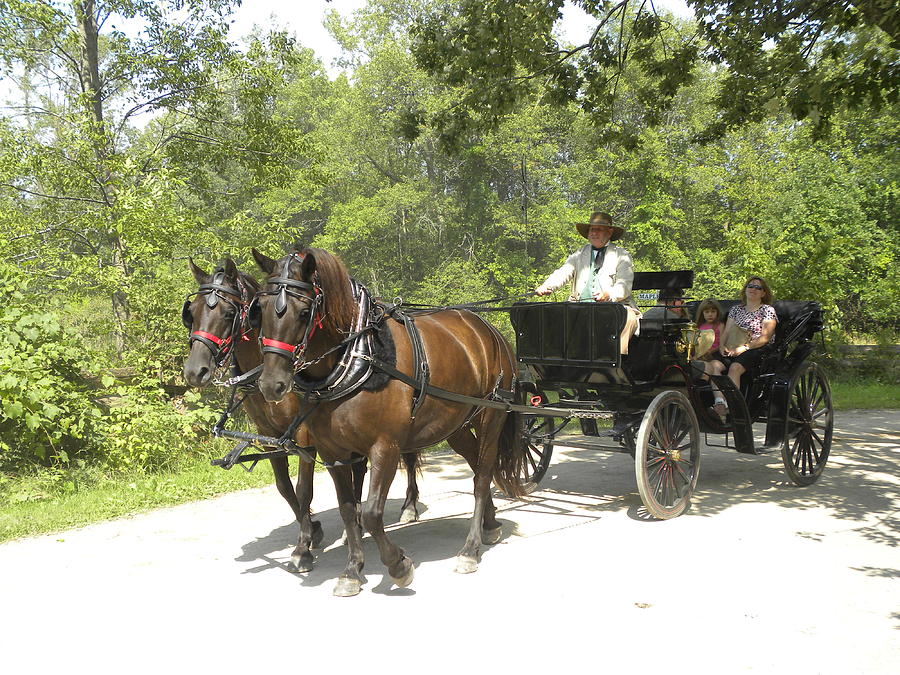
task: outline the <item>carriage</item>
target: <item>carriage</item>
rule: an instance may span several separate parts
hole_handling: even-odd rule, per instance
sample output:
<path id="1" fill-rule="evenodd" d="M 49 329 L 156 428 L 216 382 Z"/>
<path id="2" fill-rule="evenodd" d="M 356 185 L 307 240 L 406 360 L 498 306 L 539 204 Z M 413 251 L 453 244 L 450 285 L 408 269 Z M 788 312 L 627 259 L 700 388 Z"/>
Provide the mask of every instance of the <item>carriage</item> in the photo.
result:
<path id="1" fill-rule="evenodd" d="M 689 319 L 643 320 L 638 334 L 631 339 L 628 355 L 620 355 L 619 341 L 627 310 L 616 303 L 520 303 L 509 310 L 516 337 L 516 353 L 523 370 L 518 411 L 523 442 L 528 446 L 529 488 L 535 489 L 551 462 L 554 445 L 628 453 L 634 458 L 636 481 L 644 506 L 652 516 L 663 519 L 679 516 L 688 506 L 699 476 L 701 433 L 707 445 L 731 448 L 740 453 L 760 455 L 780 451 L 787 476 L 798 486 L 810 485 L 822 474 L 829 454 L 833 427 L 833 411 L 829 385 L 821 367 L 808 359 L 814 347 L 813 338 L 824 326 L 820 304 L 806 301 L 778 301 L 774 305 L 778 319 L 774 340 L 767 348 L 757 368 L 746 373 L 739 391 L 726 375 L 711 377 L 728 402 L 730 414 L 724 421 L 712 410 L 713 392 L 692 352 L 698 334 Z M 636 272 L 632 292 L 692 287 L 692 271 Z M 765 423 L 765 438 L 761 444 L 754 437 L 753 424 Z M 696 301 L 684 305 L 692 317 Z M 726 312 L 736 301 L 721 301 Z"/>

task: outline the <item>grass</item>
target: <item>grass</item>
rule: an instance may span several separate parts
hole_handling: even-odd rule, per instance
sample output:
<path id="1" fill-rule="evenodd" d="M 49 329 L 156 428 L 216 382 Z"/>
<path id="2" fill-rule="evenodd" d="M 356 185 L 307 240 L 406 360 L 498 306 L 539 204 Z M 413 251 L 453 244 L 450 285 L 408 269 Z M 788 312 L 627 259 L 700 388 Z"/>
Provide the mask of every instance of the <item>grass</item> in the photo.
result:
<path id="1" fill-rule="evenodd" d="M 863 381 L 849 381 L 833 380 L 831 383 L 833 404 L 836 410 L 867 409 L 900 409 L 900 384 L 893 384 Z"/>
<path id="2" fill-rule="evenodd" d="M 131 473 L 106 473 L 85 467 L 62 471 L 41 471 L 27 476 L 0 476 L 0 542 L 22 537 L 55 532 L 145 511 L 212 497 L 234 491 L 275 484 L 269 462 L 261 462 L 251 474 L 237 467 L 227 471 L 210 465 L 208 457 L 199 457 L 176 470 L 161 474 Z M 292 470 L 296 476 L 296 460 L 292 460 Z"/>
<path id="3" fill-rule="evenodd" d="M 44 470 L 28 475 L 0 475 L 0 543 L 22 537 L 51 533 L 166 506 L 171 506 L 244 489 L 273 485 L 274 480 L 269 462 L 261 462 L 251 474 L 238 467 L 228 471 L 209 465 L 209 459 L 223 455 L 227 449 L 222 441 L 206 444 L 206 454 L 201 454 L 184 463 L 180 468 L 166 473 L 150 474 L 137 472 L 108 474 L 96 468 L 82 467 L 66 470 Z M 900 385 L 879 383 L 872 381 L 835 380 L 831 382 L 834 406 L 838 410 L 863 409 L 900 409 Z M 292 475 L 296 475 L 296 459 L 292 459 L 291 467 Z"/>

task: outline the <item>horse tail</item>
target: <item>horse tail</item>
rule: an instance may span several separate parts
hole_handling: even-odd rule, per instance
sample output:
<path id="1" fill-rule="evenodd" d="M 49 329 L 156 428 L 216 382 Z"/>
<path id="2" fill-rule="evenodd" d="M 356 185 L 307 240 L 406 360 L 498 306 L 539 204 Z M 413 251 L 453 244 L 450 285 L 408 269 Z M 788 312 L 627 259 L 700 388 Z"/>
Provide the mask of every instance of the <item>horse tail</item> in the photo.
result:
<path id="1" fill-rule="evenodd" d="M 522 416 L 512 412 L 507 412 L 498 442 L 498 455 L 493 478 L 495 485 L 507 495 L 516 498 L 526 494 L 524 477 L 526 466 L 526 454 L 522 431 Z"/>
<path id="2" fill-rule="evenodd" d="M 423 454 L 421 449 L 418 450 L 405 452 L 401 453 L 401 460 L 404 467 L 408 474 L 415 475 L 421 475 L 423 463 Z"/>

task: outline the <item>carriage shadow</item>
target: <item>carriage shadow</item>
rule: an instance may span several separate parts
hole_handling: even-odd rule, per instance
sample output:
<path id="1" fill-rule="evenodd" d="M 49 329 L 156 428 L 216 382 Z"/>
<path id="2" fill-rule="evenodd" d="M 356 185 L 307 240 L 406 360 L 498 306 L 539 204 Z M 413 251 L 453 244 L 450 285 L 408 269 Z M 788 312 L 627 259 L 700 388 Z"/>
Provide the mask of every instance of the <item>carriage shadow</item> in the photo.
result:
<path id="1" fill-rule="evenodd" d="M 813 485 L 805 487 L 796 486 L 786 477 L 779 451 L 760 456 L 741 455 L 733 450 L 710 447 L 703 447 L 700 476 L 688 514 L 710 518 L 736 505 L 752 503 L 773 503 L 785 508 L 806 510 L 826 507 L 838 518 L 854 523 L 852 530 L 873 543 L 900 547 L 900 519 L 896 515 L 900 506 L 900 486 L 890 477 L 895 475 L 900 441 L 898 426 L 888 412 L 865 412 L 865 431 L 857 423 L 851 428 L 842 428 L 840 419 L 862 414 L 849 412 L 837 417 L 829 462 L 822 477 Z M 636 520 L 652 520 L 640 504 L 631 456 L 595 450 L 566 449 L 564 453 L 567 461 L 552 464 L 541 486 L 542 491 L 584 495 L 627 505 L 628 515 Z M 798 532 L 798 536 L 814 539 L 823 537 L 822 533 Z M 757 438 L 761 438 L 762 426 L 757 426 Z M 722 437 L 710 437 L 711 441 L 718 443 Z"/>

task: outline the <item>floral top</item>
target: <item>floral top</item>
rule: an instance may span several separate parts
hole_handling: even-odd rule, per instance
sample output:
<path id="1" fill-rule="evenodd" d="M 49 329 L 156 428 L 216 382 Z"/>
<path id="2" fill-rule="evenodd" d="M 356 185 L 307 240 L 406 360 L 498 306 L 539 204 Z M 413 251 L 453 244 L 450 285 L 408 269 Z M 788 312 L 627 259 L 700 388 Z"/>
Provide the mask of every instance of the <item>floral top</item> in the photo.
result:
<path id="1" fill-rule="evenodd" d="M 762 305 L 756 310 L 750 313 L 745 306 L 740 304 L 732 307 L 728 316 L 740 327 L 748 331 L 752 340 L 758 339 L 762 332 L 762 326 L 765 321 L 771 320 L 778 321 L 777 316 L 773 306 L 765 304 Z M 771 343 L 774 339 L 774 333 L 769 342 Z"/>

